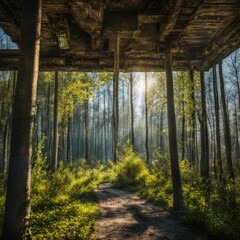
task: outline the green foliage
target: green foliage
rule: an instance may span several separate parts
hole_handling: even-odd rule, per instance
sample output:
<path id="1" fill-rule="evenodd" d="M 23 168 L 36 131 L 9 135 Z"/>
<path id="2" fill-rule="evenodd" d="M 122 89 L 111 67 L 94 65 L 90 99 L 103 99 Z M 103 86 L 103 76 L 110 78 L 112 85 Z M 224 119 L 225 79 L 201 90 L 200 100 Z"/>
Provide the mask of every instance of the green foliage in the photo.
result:
<path id="1" fill-rule="evenodd" d="M 115 167 L 115 172 L 116 174 L 114 180 L 113 178 L 114 186 L 115 186 L 119 188 L 126 188 L 130 190 L 137 190 L 145 186 L 147 176 L 149 175 L 148 170 L 145 164 L 140 157 L 136 155 L 133 151 L 132 146 L 128 143 L 126 143 L 123 147 L 123 155 L 117 163 Z"/>
<path id="2" fill-rule="evenodd" d="M 192 130 L 192 116 L 193 112 L 199 112 L 201 111 L 200 92 L 200 79 L 199 72 L 195 72 L 194 77 L 194 82 L 191 81 L 190 76 L 188 72 L 177 72 L 174 76 L 174 80 L 175 80 L 174 84 L 175 90 L 174 101 L 175 99 L 176 113 L 177 117 L 180 119 L 184 116 L 186 117 L 187 125 L 186 123 L 187 129 L 188 131 Z M 194 95 L 194 100 L 193 97 L 193 93 Z"/>
<path id="3" fill-rule="evenodd" d="M 148 169 L 148 168 L 143 160 L 133 151 L 132 146 L 127 142 L 123 147 L 123 155 L 116 164 L 110 163 L 108 174 L 108 180 L 112 182 L 115 187 L 137 192 L 140 196 L 152 202 L 159 204 L 164 207 L 170 206 L 172 202 L 171 196 L 172 192 L 171 181 L 169 177 L 169 165 L 164 156 L 157 150 L 155 154 L 159 156 L 159 161 L 154 161 L 152 169 Z"/>
<path id="4" fill-rule="evenodd" d="M 54 87 L 54 79 L 55 73 L 53 72 L 41 72 L 43 71 L 39 72 L 38 83 L 38 90 L 45 91 L 47 86 L 50 84 L 51 87 Z"/>
<path id="5" fill-rule="evenodd" d="M 92 234 L 94 224 L 96 219 L 98 215 L 98 208 L 96 204 L 92 203 L 85 203 L 78 200 L 73 200 L 69 201 L 64 201 L 60 203 L 55 204 L 50 207 L 45 208 L 40 211 L 33 212 L 32 222 L 32 226 L 33 240 L 42 239 L 82 239 L 80 240 L 90 239 Z"/>
<path id="6" fill-rule="evenodd" d="M 232 204 L 230 195 L 232 190 L 229 184 L 223 186 L 215 179 L 211 179 L 211 183 L 204 184 L 198 176 L 197 173 L 188 166 L 181 166 L 183 178 L 183 184 L 185 196 L 185 202 L 187 209 L 183 217 L 183 220 L 189 223 L 197 226 L 201 226 L 204 230 L 214 236 L 218 239 L 240 239 L 239 231 L 240 217 L 239 198 L 237 201 L 237 205 L 235 208 Z M 207 187 L 210 191 L 209 196 L 209 200 L 205 195 Z M 235 185 L 239 189 L 240 185 Z"/>
<path id="7" fill-rule="evenodd" d="M 12 72 L 3 72 L 5 73 L 1 73 L 0 80 L 0 105 L 2 108 L 1 107 L 0 127 L 1 127 L 5 124 L 9 117 L 9 113 L 11 112 L 12 99 L 13 91 L 13 79 L 14 77 Z M 1 144 L 1 140 L 0 142 Z"/>
<path id="8" fill-rule="evenodd" d="M 98 78 L 99 76 L 99 85 L 102 85 L 108 82 L 113 79 L 113 74 L 108 72 L 100 72 Z"/>
<path id="9" fill-rule="evenodd" d="M 164 73 L 153 73 L 152 76 L 157 80 L 153 82 L 152 83 L 149 87 L 148 93 L 149 91 L 148 98 L 148 106 L 150 113 L 151 111 L 153 115 L 159 115 L 161 111 L 165 108 L 167 100 L 166 99 L 166 78 Z"/>
<path id="10" fill-rule="evenodd" d="M 71 117 L 73 113 L 75 105 L 75 103 L 83 102 L 89 99 L 90 95 L 92 94 L 91 89 L 91 87 L 92 83 L 90 78 L 85 74 L 81 74 L 78 79 L 73 80 L 67 84 L 66 83 L 64 88 L 60 90 L 59 99 L 59 113 L 61 118 L 65 118 L 67 119 Z"/>
<path id="11" fill-rule="evenodd" d="M 170 168 L 168 156 L 165 154 L 160 152 L 160 150 L 156 150 L 154 153 L 156 159 L 152 163 L 152 168 L 150 169 L 150 173 L 145 188 L 140 190 L 140 196 L 147 199 L 148 200 L 153 203 L 161 205 L 161 207 L 166 208 L 172 205 L 172 187 L 170 175 L 170 171 L 169 170 Z"/>
<path id="12" fill-rule="evenodd" d="M 36 153 L 36 158 L 34 163 L 32 179 L 32 233 L 32 239 L 79 239 L 83 240 L 91 238 L 93 233 L 93 227 L 99 212 L 95 197 L 94 192 L 98 184 L 102 182 L 105 176 L 105 169 L 102 165 L 98 164 L 93 168 L 91 168 L 83 161 L 70 168 L 68 167 L 60 166 L 56 172 L 47 172 L 46 161 L 42 154 L 42 150 L 44 145 L 44 138 L 39 144 Z"/>
<path id="13" fill-rule="evenodd" d="M 240 239 L 239 227 L 240 221 L 239 191 L 240 187 L 240 179 L 236 178 L 237 203 L 237 207 L 233 207 L 232 205 L 230 194 L 232 191 L 232 186 L 228 184 L 225 184 L 223 193 L 222 187 L 217 180 L 212 179 L 211 184 L 209 186 L 210 196 L 209 200 L 206 196 L 206 191 L 207 185 L 203 183 L 199 175 L 198 171 L 190 166 L 189 162 L 185 160 L 180 162 L 180 168 L 182 176 L 183 192 L 185 201 L 186 211 L 180 215 L 183 221 L 203 229 L 205 231 L 218 239 Z M 159 150 L 156 150 L 154 154 L 156 160 L 153 161 L 151 168 L 147 168 L 143 160 L 132 151 L 132 147 L 127 144 L 124 147 L 124 153 L 120 160 L 115 164 L 110 164 L 108 175 L 114 186 L 135 191 L 142 197 L 149 201 L 159 205 L 166 209 L 172 206 L 172 187 L 169 156 L 160 152 Z"/>
<path id="14" fill-rule="evenodd" d="M 98 79 L 94 74 L 90 73 L 81 73 L 76 72 L 72 73 L 66 73 L 62 74 L 61 82 L 64 84 L 60 84 L 59 93 L 59 113 L 61 120 L 65 121 L 73 115 L 74 109 L 78 103 L 82 103 L 89 100 L 89 99 L 94 97 L 93 93 L 95 89 L 101 86 L 112 79 L 112 74 L 104 72 L 98 74 Z"/>
<path id="15" fill-rule="evenodd" d="M 47 181 L 48 183 L 47 168 L 46 159 L 43 155 L 42 153 L 44 146 L 45 142 L 45 138 L 42 138 L 37 146 L 35 154 L 36 158 L 34 162 L 34 166 L 32 172 L 32 201 L 33 205 L 34 205 L 40 202 L 41 203 L 45 201 L 46 199 L 47 185 L 48 187 Z"/>
<path id="16" fill-rule="evenodd" d="M 47 171 L 46 164 L 46 160 L 42 153 L 45 139 L 42 139 L 39 144 L 36 150 L 33 170 L 32 187 L 32 239 L 91 239 L 92 237 L 94 224 L 99 214 L 94 192 L 98 184 L 109 180 L 117 187 L 135 191 L 142 197 L 164 208 L 169 208 L 172 204 L 172 190 L 169 155 L 156 150 L 154 154 L 155 158 L 150 169 L 145 163 L 139 156 L 135 154 L 130 144 L 126 143 L 123 148 L 123 154 L 120 159 L 116 164 L 110 162 L 108 168 L 98 163 L 91 167 L 87 165 L 85 160 L 81 160 L 72 167 L 68 167 L 60 166 L 56 172 L 51 173 Z M 232 207 L 231 202 L 230 194 L 232 191 L 232 186 L 226 183 L 222 187 L 217 180 L 211 179 L 211 186 L 209 183 L 210 197 L 206 199 L 206 184 L 203 184 L 197 170 L 192 168 L 188 161 L 180 161 L 180 168 L 182 176 L 183 188 L 186 210 L 180 217 L 186 222 L 204 230 L 218 239 L 239 239 L 240 210 L 239 201 L 240 178 L 236 178 L 237 207 Z M 5 196 L 5 191 L 3 177 L 0 175 L 0 227 L 2 224 Z M 137 214 L 138 209 L 132 209 L 133 213 Z"/>

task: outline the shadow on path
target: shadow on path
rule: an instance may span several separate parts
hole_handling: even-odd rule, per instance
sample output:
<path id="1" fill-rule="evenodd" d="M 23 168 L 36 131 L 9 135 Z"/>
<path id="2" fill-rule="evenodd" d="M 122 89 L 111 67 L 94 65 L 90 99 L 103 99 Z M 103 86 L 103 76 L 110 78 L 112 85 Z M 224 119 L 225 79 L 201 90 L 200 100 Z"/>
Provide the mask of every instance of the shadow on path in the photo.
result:
<path id="1" fill-rule="evenodd" d="M 141 239 L 148 240 L 203 240 L 208 239 L 195 233 L 189 227 L 185 226 L 170 214 L 164 211 L 159 208 L 147 203 L 135 195 L 127 192 L 111 188 L 110 184 L 104 184 L 99 186 L 99 191 L 96 193 L 99 200 L 100 208 L 100 216 L 95 226 L 96 238 L 94 239 L 117 240 L 124 240 L 133 239 L 137 240 Z"/>

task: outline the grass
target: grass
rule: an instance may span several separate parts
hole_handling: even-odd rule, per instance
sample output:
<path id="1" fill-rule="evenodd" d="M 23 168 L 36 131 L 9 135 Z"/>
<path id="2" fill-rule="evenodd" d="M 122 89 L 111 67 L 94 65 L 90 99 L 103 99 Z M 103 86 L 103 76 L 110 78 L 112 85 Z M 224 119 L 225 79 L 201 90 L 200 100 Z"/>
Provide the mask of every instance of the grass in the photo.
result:
<path id="1" fill-rule="evenodd" d="M 98 207 L 96 203 L 92 202 L 85 203 L 78 200 L 71 200 L 58 203 L 51 206 L 47 206 L 43 209 L 34 209 L 32 217 L 32 239 L 70 239 L 80 239 L 84 240 L 86 239 L 90 239 L 93 233 L 94 224 L 98 215 Z"/>
<path id="2" fill-rule="evenodd" d="M 99 213 L 98 204 L 94 192 L 99 184 L 103 182 L 109 181 L 116 187 L 133 191 L 143 198 L 166 209 L 170 208 L 172 204 L 172 188 L 169 161 L 169 157 L 158 152 L 155 154 L 156 160 L 152 162 L 151 168 L 148 168 L 142 159 L 134 153 L 130 145 L 125 145 L 123 149 L 123 154 L 117 163 L 109 163 L 108 168 L 97 164 L 94 168 L 90 168 L 83 160 L 77 163 L 76 166 L 68 167 L 60 166 L 56 172 L 49 172 L 46 168 L 46 161 L 41 153 L 41 144 L 36 153 L 32 177 L 32 211 L 31 220 L 32 239 L 67 239 L 72 240 L 79 239 L 84 240 L 91 239 L 94 233 L 93 229 Z M 202 182 L 197 171 L 192 169 L 187 161 L 180 161 L 180 167 L 182 176 L 183 190 L 186 208 L 185 212 L 181 212 L 181 219 L 185 222 L 203 230 L 212 236 L 212 238 L 223 239 L 240 239 L 240 178 L 236 177 L 236 185 L 237 207 L 231 206 L 231 185 L 225 183 L 224 190 L 217 180 L 211 179 L 210 198 L 206 199 L 206 190 L 205 186 Z M 5 189 L 2 179 L 0 182 L 0 226 L 2 225 L 3 209 L 5 198 Z M 137 216 L 141 213 L 137 207 L 130 208 L 132 214 Z"/>
<path id="3" fill-rule="evenodd" d="M 94 233 L 93 231 L 96 220 L 99 214 L 98 204 L 94 192 L 98 184 L 102 181 L 103 171 L 103 167 L 99 165 L 94 169 L 92 169 L 86 165 L 83 167 L 72 167 L 70 168 L 61 166 L 57 171 L 51 174 L 45 172 L 44 168 L 39 172 L 39 166 L 46 166 L 40 163 L 35 172 L 33 169 L 33 196 L 32 200 L 33 204 L 32 209 L 32 220 L 31 224 L 32 238 L 33 240 L 50 239 L 77 239 L 84 240 L 91 239 Z"/>
<path id="4" fill-rule="evenodd" d="M 188 161 L 181 161 L 180 166 L 186 210 L 182 212 L 180 218 L 185 222 L 199 229 L 200 228 L 213 238 L 222 239 L 240 239 L 240 233 L 239 229 L 240 223 L 240 178 L 236 178 L 236 189 L 237 205 L 235 208 L 231 203 L 231 185 L 226 184 L 220 188 L 219 182 L 213 178 L 211 179 L 210 196 L 208 200 L 206 197 L 206 186 L 203 184 L 198 172 L 196 169 L 192 169 Z M 115 187 L 129 190 L 135 192 L 141 197 L 167 210 L 170 210 L 172 205 L 172 189 L 169 160 L 169 157 L 158 152 L 155 153 L 156 160 L 152 162 L 151 168 L 147 167 L 142 159 L 134 153 L 130 145 L 125 145 L 123 151 L 123 155 L 117 163 L 111 165 L 108 173 L 109 179 Z"/>
<path id="5" fill-rule="evenodd" d="M 94 168 L 92 168 L 86 164 L 84 160 L 75 163 L 75 165 L 70 167 L 60 166 L 57 171 L 53 172 L 48 171 L 47 168 L 46 160 L 42 155 L 42 149 L 43 143 L 40 143 L 35 154 L 36 157 L 32 173 L 32 186 L 31 201 L 32 205 L 31 220 L 31 239 L 35 240 L 52 239 L 84 240 L 91 239 L 94 234 L 94 226 L 99 214 L 98 204 L 94 193 L 97 187 L 105 178 L 105 169 L 101 164 L 96 164 Z M 5 189 L 3 185 L 3 180 L 1 180 L 0 185 L 0 232 L 2 228 L 2 224 L 5 198 Z"/>

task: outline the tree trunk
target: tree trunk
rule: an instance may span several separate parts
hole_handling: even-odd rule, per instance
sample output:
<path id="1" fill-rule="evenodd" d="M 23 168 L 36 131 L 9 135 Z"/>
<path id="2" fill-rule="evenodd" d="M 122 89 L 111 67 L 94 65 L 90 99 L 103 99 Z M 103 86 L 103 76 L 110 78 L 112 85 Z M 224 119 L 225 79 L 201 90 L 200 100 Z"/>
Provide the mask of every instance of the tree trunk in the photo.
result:
<path id="1" fill-rule="evenodd" d="M 133 75 L 131 71 L 130 76 L 130 80 L 129 78 L 130 82 L 129 80 L 130 84 L 130 98 L 131 114 L 131 143 L 133 147 L 134 150 L 134 115 L 133 100 Z"/>
<path id="2" fill-rule="evenodd" d="M 239 138 L 238 131 L 239 133 L 238 126 L 238 118 L 237 113 L 238 115 L 237 108 L 237 104 L 235 100 L 234 105 L 234 117 L 235 133 L 236 144 L 235 149 L 235 160 L 237 168 L 240 170 L 240 153 L 239 142 Z"/>
<path id="3" fill-rule="evenodd" d="M 176 122 L 175 115 L 174 96 L 173 81 L 172 68 L 172 62 L 171 43 L 166 41 L 165 46 L 165 62 L 167 86 L 167 100 L 168 122 L 169 145 L 169 146 L 171 166 L 171 170 L 173 190 L 173 205 L 174 209 L 179 210 L 184 208 L 184 203 L 182 193 L 181 175 L 180 173 L 178 155 L 177 145 L 176 132 Z"/>
<path id="4" fill-rule="evenodd" d="M 5 173 L 7 172 L 8 152 L 8 148 L 9 132 L 9 119 L 6 119 L 6 122 L 4 127 L 3 138 L 3 146 L 2 161 L 2 165 L 3 163 L 2 168 L 3 172 Z"/>
<path id="5" fill-rule="evenodd" d="M 218 91 L 217 84 L 216 71 L 216 67 L 214 64 L 213 69 L 213 79 L 214 97 L 215 114 L 216 124 L 216 156 L 218 164 L 219 178 L 221 180 L 223 176 L 222 159 L 221 152 L 221 148 L 220 131 L 220 127 L 219 110 L 219 106 Z"/>
<path id="6" fill-rule="evenodd" d="M 227 164 L 229 177 L 233 182 L 235 178 L 234 176 L 234 173 L 232 161 L 232 153 L 231 138 L 229 122 L 225 97 L 225 88 L 223 76 L 222 67 L 222 61 L 220 61 L 219 64 L 219 74 L 220 82 L 221 96 L 223 115 L 224 131 L 225 147 Z"/>
<path id="7" fill-rule="evenodd" d="M 54 108 L 53 119 L 54 117 L 53 124 L 53 143 L 52 160 L 52 167 L 55 171 L 57 169 L 58 165 L 58 71 L 55 71 L 55 82 L 54 99 Z"/>
<path id="8" fill-rule="evenodd" d="M 147 74 L 145 71 L 145 141 L 146 157 L 146 162 L 149 166 L 150 161 L 149 163 L 149 142 L 147 141 L 149 141 L 148 137 L 149 139 L 148 132 L 148 87 L 147 78 Z"/>
<path id="9" fill-rule="evenodd" d="M 216 180 L 217 178 L 217 171 L 216 154 L 216 134 L 216 130 L 214 117 L 213 100 L 212 94 L 210 94 L 208 100 L 208 104 L 207 104 L 209 107 L 208 111 L 209 113 L 207 117 L 209 129 L 210 131 L 210 144 L 209 158 L 212 159 L 213 159 L 213 164 L 214 176 Z M 208 78 L 208 90 L 210 90 L 211 92 L 210 82 L 213 79 Z"/>
<path id="10" fill-rule="evenodd" d="M 191 98 L 193 105 L 193 107 L 191 117 L 191 133 L 190 140 L 191 138 L 190 144 L 191 148 L 190 149 L 190 162 L 192 166 L 195 166 L 196 164 L 196 150 L 195 133 L 196 126 L 195 111 L 195 103 L 194 86 L 194 73 L 192 69 L 191 69 L 189 73 L 191 82 Z"/>
<path id="11" fill-rule="evenodd" d="M 81 155 L 80 151 L 81 141 L 81 118 L 80 105 L 78 105 L 77 115 L 76 117 L 77 131 L 76 129 L 77 143 L 76 158 L 79 159 L 80 157 L 80 153 Z"/>
<path id="12" fill-rule="evenodd" d="M 196 155 L 195 160 L 196 158 L 196 162 L 195 165 L 197 169 L 199 165 L 198 166 L 199 160 L 199 156 L 198 145 L 199 147 L 198 140 L 198 134 L 196 130 L 195 139 L 195 151 Z M 196 128 L 197 130 L 197 125 Z"/>
<path id="13" fill-rule="evenodd" d="M 7 173 L 8 169 L 9 159 L 9 147 L 11 138 L 11 134 L 12 128 L 11 130 L 12 122 L 12 110 L 10 113 L 8 125 L 8 135 L 6 141 L 5 158 L 4 173 Z M 15 95 L 16 86 L 17 78 L 17 71 L 14 71 L 13 76 L 12 91 L 11 106 L 9 106 L 9 111 L 13 109 L 13 105 L 14 101 L 13 102 Z"/>
<path id="14" fill-rule="evenodd" d="M 67 129 L 67 145 L 66 150 L 67 154 L 66 165 L 70 164 L 71 162 L 71 146 L 72 148 L 71 141 L 71 117 L 68 118 Z"/>
<path id="15" fill-rule="evenodd" d="M 103 96 L 103 109 L 104 107 L 103 112 L 103 128 L 104 138 L 103 136 L 104 140 L 104 161 L 106 164 L 107 160 L 107 146 L 106 131 L 106 124 L 107 126 L 106 119 L 106 90 L 104 87 Z"/>
<path id="16" fill-rule="evenodd" d="M 96 122 L 95 120 L 96 116 L 96 112 L 95 101 L 93 101 L 93 131 L 94 147 L 94 159 L 96 159 L 97 153 L 97 141 L 96 130 L 97 132 L 96 127 Z"/>
<path id="17" fill-rule="evenodd" d="M 88 163 L 89 157 L 89 144 L 88 140 L 89 130 L 88 113 L 88 100 L 84 103 L 85 107 L 84 123 L 85 127 L 85 159 Z"/>
<path id="18" fill-rule="evenodd" d="M 114 162 L 116 162 L 118 158 L 118 138 L 119 132 L 118 134 L 119 116 L 119 106 L 118 101 L 119 103 L 118 97 L 119 79 L 119 48 L 120 42 L 119 33 L 116 33 L 115 39 L 115 43 L 114 62 L 114 72 L 113 91 L 113 135 L 114 145 L 113 143 L 114 154 L 113 158 Z"/>
<path id="19" fill-rule="evenodd" d="M 35 111 L 35 104 L 36 96 L 39 61 L 40 39 L 41 19 L 42 1 L 38 0 L 34 1 L 30 0 L 23 0 L 23 14 L 21 34 L 21 40 L 18 73 L 18 78 L 16 92 L 13 107 L 12 129 L 11 140 L 11 144 L 7 190 L 6 202 L 3 227 L 2 240 L 21 240 L 24 233 L 27 239 L 29 237 L 29 232 L 30 212 L 31 208 L 30 201 L 31 164 L 32 150 L 32 139 L 33 123 Z"/>
<path id="20" fill-rule="evenodd" d="M 122 139 L 124 142 L 125 132 L 125 121 L 124 123 L 125 115 L 125 86 L 124 79 L 122 79 Z"/>
<path id="21" fill-rule="evenodd" d="M 153 150 L 156 146 L 153 135 L 153 126 L 154 128 L 153 119 L 153 110 L 151 110 L 150 113 L 150 123 L 151 127 L 150 140 L 150 157 L 148 158 L 152 159 L 152 156 Z"/>
<path id="22" fill-rule="evenodd" d="M 127 87 L 127 97 L 128 95 L 127 102 L 127 115 L 126 119 L 127 129 L 127 137 L 128 139 L 131 138 L 130 129 L 131 122 L 129 118 L 130 116 L 130 107 L 131 107 L 130 103 L 131 105 L 130 100 L 130 85 L 128 82 Z"/>
<path id="23" fill-rule="evenodd" d="M 202 110 L 201 129 L 200 127 L 201 135 L 201 151 L 200 170 L 200 175 L 204 180 L 205 181 L 209 179 L 209 150 L 208 131 L 207 120 L 206 107 L 206 103 L 205 84 L 204 73 L 202 69 L 200 73 L 201 89 L 201 104 Z"/>
<path id="24" fill-rule="evenodd" d="M 50 100 L 51 88 L 50 81 L 48 82 L 47 95 L 47 99 L 46 114 L 45 131 L 46 140 L 45 145 L 45 152 L 48 157 L 48 162 L 49 166 L 51 166 L 50 161 L 49 163 L 50 159 L 50 134 L 51 136 L 50 131 Z"/>
<path id="25" fill-rule="evenodd" d="M 98 87 L 97 94 L 97 159 L 100 160 L 100 91 Z"/>
<path id="26" fill-rule="evenodd" d="M 112 101 L 112 94 L 110 86 L 111 88 L 111 82 L 110 82 L 106 85 L 108 85 L 108 90 L 107 88 L 108 96 L 108 154 L 109 152 L 108 156 L 108 160 L 110 157 L 113 158 L 113 143 L 112 138 L 113 134 L 112 132 L 113 128 L 112 123 L 113 125 L 113 121 L 111 121 L 112 117 L 111 119 L 112 114 L 111 111 L 111 106 L 113 106 Z"/>
<path id="27" fill-rule="evenodd" d="M 2 106 L 3 115 L 3 119 L 5 118 L 3 129 L 2 146 L 2 160 L 0 168 L 0 171 L 3 171 L 5 174 L 7 169 L 8 155 L 8 147 L 9 133 L 10 115 L 11 115 L 10 112 L 11 106 L 10 101 L 7 101 L 5 106 L 4 100 Z M 9 92 L 11 79 L 9 78 L 7 82 L 7 86 L 6 91 Z M 14 96 L 15 95 L 12 95 L 12 101 Z M 15 79 L 15 74 L 14 77 Z M 13 83 L 14 85 L 14 80 Z"/>
<path id="28" fill-rule="evenodd" d="M 185 158 L 185 121 L 186 123 L 185 119 L 186 121 L 185 114 L 185 106 L 184 97 L 183 95 L 182 104 L 182 115 L 183 113 L 182 120 L 182 142 L 181 140 L 182 144 L 182 160 L 186 159 Z"/>
<path id="29" fill-rule="evenodd" d="M 164 138 L 163 134 L 164 120 L 164 114 L 163 107 L 161 107 L 160 116 L 160 145 L 159 143 L 161 152 L 164 152 L 165 148 L 164 150 Z"/>

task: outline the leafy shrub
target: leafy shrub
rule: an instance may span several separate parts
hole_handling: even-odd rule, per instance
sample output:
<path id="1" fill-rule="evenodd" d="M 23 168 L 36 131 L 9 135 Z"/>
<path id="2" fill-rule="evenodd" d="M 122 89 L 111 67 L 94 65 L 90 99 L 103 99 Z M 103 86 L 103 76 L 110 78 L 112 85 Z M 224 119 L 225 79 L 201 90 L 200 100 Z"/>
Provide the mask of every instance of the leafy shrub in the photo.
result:
<path id="1" fill-rule="evenodd" d="M 104 179 L 104 167 L 98 163 L 93 170 L 83 160 L 80 167 L 75 164 L 73 167 L 67 167 L 61 166 L 54 172 L 47 172 L 46 160 L 42 154 L 43 141 L 41 141 L 36 151 L 36 158 L 34 163 L 32 179 L 32 239 L 82 239 L 80 240 L 90 239 L 93 233 L 93 227 L 99 212 L 95 197 L 93 193 L 97 186 Z"/>
<path id="2" fill-rule="evenodd" d="M 96 204 L 90 203 L 82 203 L 76 200 L 72 201 L 66 201 L 54 205 L 50 208 L 47 208 L 40 211 L 33 212 L 32 220 L 32 224 L 33 240 L 50 239 L 82 239 L 80 240 L 90 239 L 93 231 L 93 227 L 96 219 L 98 215 L 98 208 Z"/>
<path id="3" fill-rule="evenodd" d="M 233 208 L 231 198 L 233 184 L 225 183 L 222 185 L 215 179 L 211 177 L 211 184 L 209 183 L 207 187 L 202 181 L 199 175 L 198 169 L 192 168 L 187 160 L 184 160 L 180 162 L 180 169 L 182 177 L 183 192 L 185 203 L 186 211 L 180 215 L 182 219 L 189 224 L 199 227 L 215 238 L 220 239 L 240 239 L 239 224 L 240 226 L 240 208 L 239 204 L 240 200 L 240 178 L 236 177 L 236 188 L 237 206 Z M 157 160 L 152 161 L 152 166 L 148 169 L 142 159 L 134 153 L 129 145 L 124 145 L 124 153 L 120 160 L 115 164 L 110 164 L 108 172 L 109 179 L 112 181 L 115 186 L 137 192 L 140 196 L 164 208 L 172 207 L 172 186 L 170 170 L 170 163 L 169 156 L 160 152 L 159 150 L 155 151 L 155 159 Z M 208 188 L 210 192 L 209 197 L 206 197 L 206 188 Z"/>
<path id="4" fill-rule="evenodd" d="M 154 154 L 156 158 L 157 159 L 152 162 L 152 168 L 149 170 L 150 172 L 149 176 L 147 180 L 145 188 L 140 190 L 140 196 L 141 196 L 154 203 L 159 205 L 164 208 L 168 208 L 172 203 L 172 187 L 169 168 L 170 169 L 168 156 L 167 155 L 162 153 L 158 150 L 157 149 L 154 153 Z"/>
<path id="5" fill-rule="evenodd" d="M 135 191 L 145 186 L 146 181 L 149 174 L 147 166 L 145 164 L 142 159 L 133 152 L 132 146 L 127 143 L 127 144 L 124 145 L 123 150 L 123 155 L 117 163 L 115 169 L 116 172 L 115 179 L 113 179 L 114 185 L 115 186 L 119 188 L 123 188 Z"/>
<path id="6" fill-rule="evenodd" d="M 32 188 L 31 190 L 32 194 L 32 198 L 31 200 L 33 205 L 41 204 L 47 200 L 47 184 L 49 179 L 48 178 L 47 170 L 46 157 L 43 156 L 42 151 L 44 147 L 45 138 L 42 138 L 37 147 L 35 153 L 35 158 L 34 165 L 32 171 Z"/>

